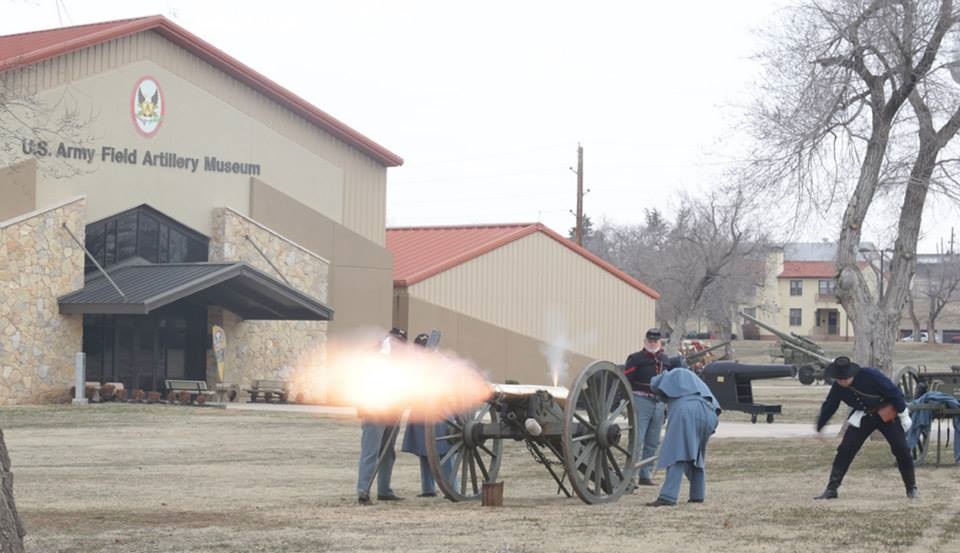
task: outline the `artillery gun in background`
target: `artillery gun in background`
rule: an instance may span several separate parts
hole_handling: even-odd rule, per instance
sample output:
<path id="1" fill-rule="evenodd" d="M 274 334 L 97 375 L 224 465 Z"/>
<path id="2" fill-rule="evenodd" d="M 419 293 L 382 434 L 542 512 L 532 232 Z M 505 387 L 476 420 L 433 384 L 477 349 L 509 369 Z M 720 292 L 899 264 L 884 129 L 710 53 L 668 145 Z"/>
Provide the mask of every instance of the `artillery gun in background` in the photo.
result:
<path id="1" fill-rule="evenodd" d="M 730 347 L 731 341 L 725 341 L 713 346 L 707 347 L 697 340 L 692 340 L 688 343 L 682 343 L 679 349 L 679 354 L 683 361 L 683 365 L 699 375 L 701 374 L 705 366 L 715 361 L 726 360 L 731 359 L 731 351 Z M 722 348 L 724 349 L 722 354 L 713 353 Z"/>
<path id="2" fill-rule="evenodd" d="M 808 385 L 821 381 L 830 385 L 833 381 L 825 375 L 824 370 L 833 360 L 826 356 L 822 347 L 815 342 L 791 332 L 787 333 L 782 332 L 750 315 L 740 311 L 739 314 L 745 319 L 774 334 L 780 340 L 771 352 L 771 359 L 783 358 L 785 364 L 797 366 L 797 377 L 802 384 Z"/>

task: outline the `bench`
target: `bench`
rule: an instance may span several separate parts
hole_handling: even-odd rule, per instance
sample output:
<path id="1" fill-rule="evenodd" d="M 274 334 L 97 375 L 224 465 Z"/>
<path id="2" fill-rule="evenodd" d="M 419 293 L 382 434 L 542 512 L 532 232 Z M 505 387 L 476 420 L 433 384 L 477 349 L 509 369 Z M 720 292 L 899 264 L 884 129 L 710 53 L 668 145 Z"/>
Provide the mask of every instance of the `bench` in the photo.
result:
<path id="1" fill-rule="evenodd" d="M 166 379 L 163 384 L 167 394 L 173 393 L 179 395 L 184 392 L 189 393 L 191 402 L 199 396 L 203 396 L 205 401 L 216 393 L 208 389 L 206 381 L 200 380 Z"/>
<path id="2" fill-rule="evenodd" d="M 286 380 L 270 379 L 259 379 L 253 381 L 253 384 L 246 390 L 250 397 L 250 402 L 256 402 L 258 397 L 262 395 L 264 402 L 271 402 L 275 396 L 281 403 L 285 403 L 289 397 L 289 384 Z"/>

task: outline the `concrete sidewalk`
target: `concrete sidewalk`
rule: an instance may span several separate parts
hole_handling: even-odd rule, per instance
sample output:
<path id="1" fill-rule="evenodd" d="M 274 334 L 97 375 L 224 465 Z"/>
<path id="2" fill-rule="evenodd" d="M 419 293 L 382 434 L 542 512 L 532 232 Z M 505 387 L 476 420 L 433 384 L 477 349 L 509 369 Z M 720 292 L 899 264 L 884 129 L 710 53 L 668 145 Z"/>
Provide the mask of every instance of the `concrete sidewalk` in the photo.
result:
<path id="1" fill-rule="evenodd" d="M 787 438 L 814 437 L 816 433 L 811 423 L 769 423 L 759 422 L 755 424 L 747 422 L 731 422 L 723 421 L 721 416 L 721 421 L 712 439 L 733 438 Z M 268 412 L 286 412 L 330 416 L 346 418 L 357 418 L 356 409 L 352 407 L 290 404 L 242 403 L 226 403 L 226 409 Z M 824 435 L 828 437 L 836 436 L 840 429 L 841 425 L 828 425 L 824 430 Z"/>
<path id="2" fill-rule="evenodd" d="M 320 405 L 298 404 L 246 403 L 226 403 L 225 405 L 228 410 L 239 410 L 269 412 L 287 412 L 307 414 L 320 414 L 338 417 L 353 418 L 357 418 L 357 410 L 353 407 Z"/>
<path id="3" fill-rule="evenodd" d="M 747 422 L 724 422 L 721 416 L 721 421 L 712 439 L 723 438 L 789 438 L 812 437 L 817 435 L 813 423 L 781 423 L 775 422 L 770 424 L 759 422 L 755 424 Z M 835 424 L 826 426 L 823 430 L 823 435 L 829 438 L 833 438 L 839 433 L 841 425 Z"/>

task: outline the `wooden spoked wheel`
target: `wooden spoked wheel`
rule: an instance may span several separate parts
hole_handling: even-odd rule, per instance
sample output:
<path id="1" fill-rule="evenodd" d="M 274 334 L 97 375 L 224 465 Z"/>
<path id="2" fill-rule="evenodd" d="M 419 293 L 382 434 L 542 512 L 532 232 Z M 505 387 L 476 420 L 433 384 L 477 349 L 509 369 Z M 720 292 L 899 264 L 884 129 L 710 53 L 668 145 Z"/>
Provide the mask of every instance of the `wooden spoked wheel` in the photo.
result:
<path id="1" fill-rule="evenodd" d="M 616 501 L 629 487 L 635 471 L 636 419 L 631 388 L 626 378 L 615 364 L 605 361 L 596 361 L 580 373 L 570 390 L 565 407 L 562 442 L 564 467 L 575 493 L 586 503 L 592 504 Z"/>
<path id="2" fill-rule="evenodd" d="M 498 421 L 498 415 L 487 402 L 476 409 L 447 417 L 439 423 L 426 425 L 425 432 L 428 462 L 439 489 L 450 501 L 464 501 L 480 499 L 482 492 L 482 484 L 495 482 L 502 460 L 502 440 L 498 438 L 488 438 L 483 435 L 483 424 L 495 425 Z"/>

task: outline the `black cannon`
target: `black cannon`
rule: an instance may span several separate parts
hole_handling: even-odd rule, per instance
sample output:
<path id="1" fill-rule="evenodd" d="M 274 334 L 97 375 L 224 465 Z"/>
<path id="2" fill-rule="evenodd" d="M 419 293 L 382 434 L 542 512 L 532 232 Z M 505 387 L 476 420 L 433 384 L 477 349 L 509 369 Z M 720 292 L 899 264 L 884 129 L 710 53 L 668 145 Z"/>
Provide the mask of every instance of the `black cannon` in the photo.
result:
<path id="1" fill-rule="evenodd" d="M 751 414 L 751 422 L 756 423 L 759 414 L 765 414 L 767 423 L 773 423 L 774 415 L 781 413 L 781 405 L 766 405 L 753 403 L 752 380 L 786 377 L 793 377 L 797 369 L 792 365 L 761 365 L 743 364 L 731 361 L 717 361 L 706 366 L 702 372 L 701 377 L 715 395 L 722 409 L 742 411 Z"/>

